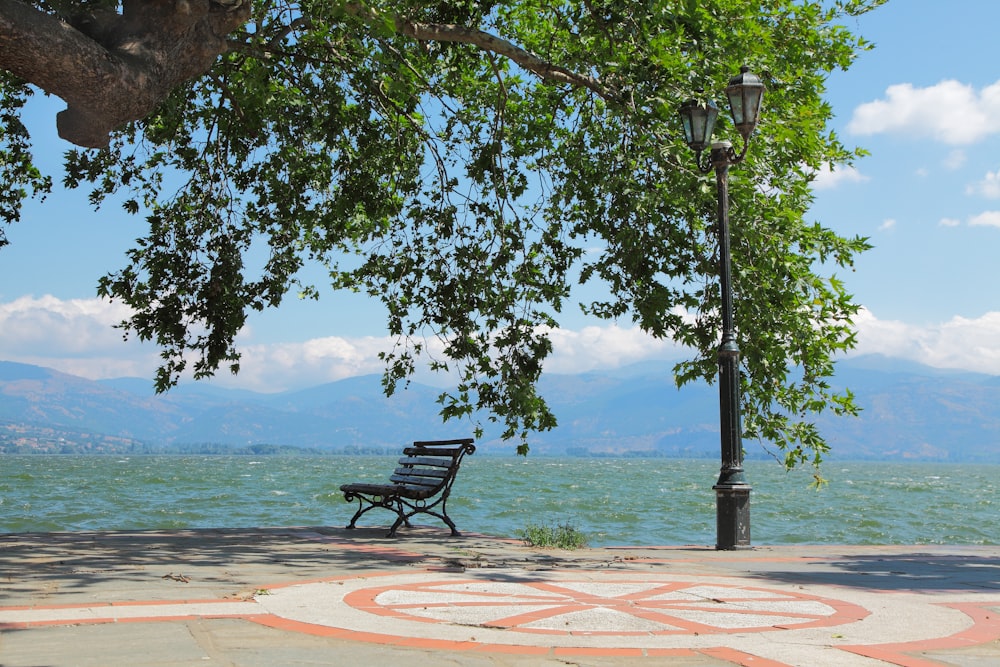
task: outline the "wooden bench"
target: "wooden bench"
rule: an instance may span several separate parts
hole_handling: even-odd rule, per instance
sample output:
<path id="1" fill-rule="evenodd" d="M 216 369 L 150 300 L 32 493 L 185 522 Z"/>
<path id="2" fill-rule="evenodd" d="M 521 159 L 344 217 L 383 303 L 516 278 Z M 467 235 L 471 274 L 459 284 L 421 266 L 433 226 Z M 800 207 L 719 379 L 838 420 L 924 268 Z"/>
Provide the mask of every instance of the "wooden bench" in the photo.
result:
<path id="1" fill-rule="evenodd" d="M 398 459 L 398 465 L 387 484 L 358 483 L 346 484 L 340 487 L 346 501 L 358 500 L 359 508 L 345 528 L 353 530 L 358 519 L 369 510 L 380 507 L 394 511 L 397 517 L 386 537 L 393 537 L 401 523 L 410 526 L 410 518 L 419 513 L 429 514 L 442 520 L 450 527 L 452 536 L 460 535 L 446 511 L 446 503 L 463 457 L 475 452 L 474 440 L 470 438 L 436 441 L 415 441 L 412 446 L 404 448 L 402 458 Z"/>

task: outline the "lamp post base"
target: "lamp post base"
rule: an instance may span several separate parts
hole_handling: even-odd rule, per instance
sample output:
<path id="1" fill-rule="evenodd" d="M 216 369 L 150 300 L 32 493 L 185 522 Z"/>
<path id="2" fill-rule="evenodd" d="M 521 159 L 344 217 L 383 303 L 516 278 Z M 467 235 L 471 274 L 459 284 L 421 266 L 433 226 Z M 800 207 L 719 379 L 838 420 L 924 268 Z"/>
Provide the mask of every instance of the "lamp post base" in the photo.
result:
<path id="1" fill-rule="evenodd" d="M 728 550 L 747 549 L 751 548 L 750 527 L 750 513 L 749 500 L 751 488 L 750 484 L 725 484 L 712 486 L 716 493 L 717 507 L 717 550 Z"/>

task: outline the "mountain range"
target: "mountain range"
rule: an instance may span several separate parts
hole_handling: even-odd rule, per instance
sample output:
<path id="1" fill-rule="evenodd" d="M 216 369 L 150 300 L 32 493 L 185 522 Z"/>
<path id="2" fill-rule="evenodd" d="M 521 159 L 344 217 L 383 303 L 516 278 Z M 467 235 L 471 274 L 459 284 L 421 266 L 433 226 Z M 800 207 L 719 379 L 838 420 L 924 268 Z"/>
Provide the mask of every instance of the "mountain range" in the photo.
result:
<path id="1" fill-rule="evenodd" d="M 470 422 L 443 422 L 438 414 L 438 388 L 413 383 L 386 399 L 378 375 L 355 377 L 298 391 L 269 394 L 223 389 L 201 383 L 184 384 L 163 395 L 153 394 L 149 380 L 130 378 L 94 381 L 36 366 L 0 361 L 0 453 L 125 453 L 247 451 L 259 453 L 293 448 L 333 453 L 393 453 L 409 441 L 469 436 L 475 426 Z M 817 423 L 833 449 L 827 459 L 1000 462 L 1000 376 L 940 370 L 884 357 L 869 356 L 839 362 L 834 387 L 850 387 L 863 411 L 857 419 L 820 415 Z M 719 413 L 717 387 L 702 384 L 676 389 L 668 363 L 648 363 L 615 371 L 543 376 L 540 388 L 561 424 L 552 431 L 533 435 L 529 441 L 534 455 L 707 457 L 719 456 Z M 484 453 L 509 454 L 517 444 L 499 440 L 500 429 L 487 422 L 479 445 Z M 748 440 L 744 445 L 750 458 L 767 454 L 760 444 Z"/>

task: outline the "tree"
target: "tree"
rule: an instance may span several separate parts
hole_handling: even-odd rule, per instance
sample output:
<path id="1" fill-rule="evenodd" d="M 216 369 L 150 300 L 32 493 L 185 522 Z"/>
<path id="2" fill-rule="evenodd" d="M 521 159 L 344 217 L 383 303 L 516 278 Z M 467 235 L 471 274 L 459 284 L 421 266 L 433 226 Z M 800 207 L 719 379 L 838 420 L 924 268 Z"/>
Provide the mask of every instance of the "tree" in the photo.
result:
<path id="1" fill-rule="evenodd" d="M 747 163 L 732 174 L 734 281 L 744 369 L 745 433 L 778 447 L 788 465 L 820 457 L 827 445 L 809 418 L 818 411 L 855 412 L 851 395 L 830 390 L 834 356 L 855 344 L 851 318 L 859 309 L 833 271 L 847 268 L 867 244 L 807 219 L 812 176 L 824 165 L 848 163 L 861 152 L 844 146 L 826 126 L 832 112 L 822 98 L 825 78 L 869 45 L 843 25 L 886 0 L 434 0 L 253 0 L 127 0 L 103 3 L 68 0 L 0 0 L 4 194 L 0 215 L 16 221 L 22 197 L 45 192 L 51 181 L 34 167 L 18 110 L 39 88 L 68 102 L 57 121 L 61 136 L 81 147 L 67 153 L 65 183 L 92 189 L 92 202 L 119 201 L 130 213 L 146 213 L 148 232 L 129 253 L 127 265 L 103 277 L 98 291 L 135 309 L 122 328 L 162 347 L 157 387 L 166 390 L 190 366 L 195 378 L 240 365 L 234 339 L 249 311 L 276 306 L 292 291 L 315 298 L 320 291 L 296 278 L 306 261 L 325 264 L 334 288 L 366 292 L 384 301 L 397 347 L 386 355 L 385 390 L 390 394 L 424 356 L 432 367 L 458 373 L 457 389 L 440 396 L 445 419 L 485 410 L 514 438 L 556 423 L 535 387 L 555 328 L 576 283 L 602 282 L 609 297 L 580 306 L 598 319 L 630 318 L 647 332 L 691 346 L 694 358 L 676 367 L 678 383 L 714 378 L 719 319 L 713 190 L 682 141 L 676 110 L 695 90 L 719 91 L 743 63 L 762 74 L 768 86 L 764 116 Z M 426 338 L 441 338 L 443 353 L 431 355 Z"/>

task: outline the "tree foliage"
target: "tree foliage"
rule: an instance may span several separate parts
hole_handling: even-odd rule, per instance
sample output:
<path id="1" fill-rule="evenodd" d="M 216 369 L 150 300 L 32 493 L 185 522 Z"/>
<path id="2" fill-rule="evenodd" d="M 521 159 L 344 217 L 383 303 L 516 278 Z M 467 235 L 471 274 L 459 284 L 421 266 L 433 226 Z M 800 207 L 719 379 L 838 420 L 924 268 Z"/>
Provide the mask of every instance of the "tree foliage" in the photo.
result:
<path id="1" fill-rule="evenodd" d="M 67 152 L 65 183 L 90 189 L 97 206 L 110 198 L 149 222 L 123 266 L 100 280 L 99 293 L 132 306 L 135 314 L 121 325 L 131 334 L 156 342 L 163 352 L 157 387 L 165 390 L 188 370 L 197 378 L 240 366 L 234 339 L 250 311 L 278 306 L 291 292 L 317 296 L 320 287 L 299 282 L 306 263 L 325 264 L 334 288 L 367 293 L 384 302 L 396 348 L 385 355 L 385 389 L 390 393 L 422 362 L 457 375 L 457 388 L 440 396 L 445 419 L 485 411 L 505 426 L 505 437 L 522 437 L 556 423 L 535 387 L 562 312 L 578 306 L 599 319 L 631 320 L 651 334 L 690 345 L 693 358 L 675 368 L 678 383 L 714 379 L 720 329 L 714 189 L 682 140 L 676 109 L 697 90 L 720 91 L 744 63 L 768 84 L 763 118 L 745 164 L 733 170 L 730 185 L 736 315 L 743 365 L 745 432 L 780 449 L 788 466 L 821 455 L 827 445 L 810 420 L 819 411 L 855 412 L 851 395 L 830 390 L 834 356 L 855 343 L 851 320 L 858 308 L 838 276 L 867 245 L 809 219 L 810 182 L 818 169 L 856 157 L 827 127 L 832 112 L 823 98 L 825 78 L 869 46 L 845 26 L 885 0 L 431 0 L 253 0 L 126 0 L 118 17 L 110 4 L 34 0 L 30 11 L 71 21 L 74 35 L 101 46 L 125 73 L 95 75 L 93 87 L 131 77 L 132 85 L 103 95 L 98 89 L 57 92 L 90 123 L 83 144 L 104 147 Z M 6 183 L 0 214 L 15 220 L 20 196 L 45 190 L 48 182 L 31 166 L 29 141 L 17 118 L 21 103 L 46 81 L 35 62 L 13 64 L 14 0 L 0 0 L 0 65 L 13 73 L 2 80 L 0 176 Z M 105 121 L 108 94 L 153 100 Z M 569 297 L 575 283 L 599 283 L 608 297 L 577 305 Z M 174 66 L 188 54 L 214 51 L 209 65 Z M 89 61 L 78 55 L 44 65 L 65 70 Z M 173 17 L 173 33 L 163 36 L 164 16 Z M 738 139 L 724 122 L 716 136 Z M 437 355 L 426 342 L 441 339 Z M 143 22 L 153 7 L 159 20 Z"/>

